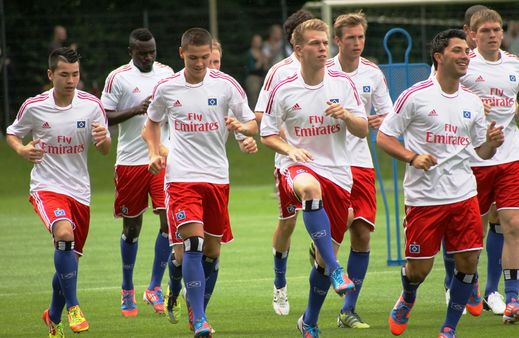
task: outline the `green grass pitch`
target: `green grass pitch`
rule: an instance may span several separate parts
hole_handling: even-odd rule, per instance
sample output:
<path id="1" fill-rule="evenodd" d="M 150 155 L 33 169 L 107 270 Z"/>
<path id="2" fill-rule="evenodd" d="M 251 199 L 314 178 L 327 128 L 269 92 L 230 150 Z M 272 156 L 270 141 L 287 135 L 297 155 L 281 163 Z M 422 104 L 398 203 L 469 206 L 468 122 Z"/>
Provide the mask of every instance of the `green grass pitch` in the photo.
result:
<path id="1" fill-rule="evenodd" d="M 231 153 L 232 176 L 238 182 L 231 187 L 230 211 L 235 241 L 222 249 L 219 279 L 208 309 L 208 317 L 217 332 L 215 337 L 299 337 L 295 324 L 305 307 L 308 293 L 308 253 L 309 238 L 300 219 L 294 234 L 289 259 L 287 277 L 291 311 L 289 316 L 281 317 L 274 314 L 271 306 L 273 277 L 271 240 L 277 216 L 277 208 L 270 176 L 272 165 L 272 154 L 260 155 L 251 159 Z M 136 318 L 123 318 L 119 311 L 121 275 L 119 244 L 121 221 L 113 219 L 111 207 L 113 200 L 113 155 L 107 158 L 95 155 L 90 158 L 94 193 L 91 209 L 91 229 L 79 270 L 78 296 L 83 310 L 90 323 L 90 331 L 81 334 L 81 338 L 108 337 L 193 337 L 187 327 L 185 305 L 180 323 L 172 326 L 164 316 L 155 315 L 150 307 L 142 303 L 142 293 L 149 282 L 154 239 L 158 230 L 158 219 L 149 212 L 145 214 L 134 277 L 140 313 Z M 0 337 L 44 337 L 47 333 L 40 316 L 50 302 L 53 248 L 51 239 L 27 200 L 30 165 L 7 149 L 4 141 L 0 141 L 0 298 Z M 372 327 L 366 330 L 338 329 L 335 323 L 342 301 L 333 291 L 329 293 L 321 313 L 319 323 L 323 337 L 391 337 L 387 323 L 387 316 L 401 290 L 399 267 L 386 267 L 386 235 L 383 214 L 378 214 L 377 231 L 373 233 L 370 265 L 357 307 L 358 312 Z M 408 328 L 403 337 L 436 337 L 446 311 L 443 288 L 443 266 L 439 255 L 434 270 L 419 290 L 417 302 L 413 310 Z M 503 325 L 500 317 L 485 312 L 479 317 L 463 316 L 457 331 L 458 337 L 510 337 L 519 335 L 517 327 Z M 347 238 L 338 259 L 345 265 L 349 248 Z M 481 281 L 484 285 L 486 257 L 483 253 L 480 264 Z M 251 175 L 260 178 L 263 182 L 252 181 L 254 185 L 243 184 Z M 72 332 L 66 327 L 66 336 L 73 337 Z"/>

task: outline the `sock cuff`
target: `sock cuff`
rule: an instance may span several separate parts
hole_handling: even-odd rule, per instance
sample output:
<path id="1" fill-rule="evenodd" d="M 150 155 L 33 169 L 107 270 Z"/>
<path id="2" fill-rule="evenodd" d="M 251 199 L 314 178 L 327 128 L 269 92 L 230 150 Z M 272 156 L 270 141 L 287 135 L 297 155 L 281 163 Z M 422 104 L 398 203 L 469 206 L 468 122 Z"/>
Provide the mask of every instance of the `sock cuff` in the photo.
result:
<path id="1" fill-rule="evenodd" d="M 467 284 L 471 284 L 475 283 L 478 279 L 478 276 L 477 272 L 473 274 L 467 274 L 460 272 L 455 269 L 454 272 L 454 277 L 463 283 Z"/>
<path id="2" fill-rule="evenodd" d="M 167 239 L 169 238 L 169 234 L 167 232 L 159 231 L 159 235 L 164 238 Z"/>
<path id="3" fill-rule="evenodd" d="M 322 200 L 318 199 L 314 199 L 312 200 L 303 200 L 302 203 L 302 210 L 305 211 L 315 211 L 319 210 L 323 208 L 323 204 Z"/>
<path id="4" fill-rule="evenodd" d="M 277 251 L 274 247 L 273 249 L 273 254 L 276 258 L 283 259 L 287 258 L 289 251 L 289 250 L 282 252 Z"/>
<path id="5" fill-rule="evenodd" d="M 129 244 L 133 244 L 137 242 L 138 241 L 138 237 L 132 238 L 127 237 L 124 233 L 122 234 L 121 235 L 121 239 L 127 243 Z"/>
<path id="6" fill-rule="evenodd" d="M 505 281 L 506 280 L 519 280 L 518 271 L 519 269 L 503 269 L 503 273 Z"/>
<path id="7" fill-rule="evenodd" d="M 205 255 L 202 256 L 202 261 L 204 261 L 208 263 L 213 263 L 218 261 L 218 257 L 212 258 L 213 257 L 209 257 Z"/>
<path id="8" fill-rule="evenodd" d="M 326 276 L 326 269 L 317 264 L 317 262 L 314 262 L 314 268 L 315 268 L 317 272 L 321 273 L 321 274 Z"/>
<path id="9" fill-rule="evenodd" d="M 493 232 L 497 234 L 503 234 L 501 226 L 499 223 L 489 223 L 489 231 Z"/>

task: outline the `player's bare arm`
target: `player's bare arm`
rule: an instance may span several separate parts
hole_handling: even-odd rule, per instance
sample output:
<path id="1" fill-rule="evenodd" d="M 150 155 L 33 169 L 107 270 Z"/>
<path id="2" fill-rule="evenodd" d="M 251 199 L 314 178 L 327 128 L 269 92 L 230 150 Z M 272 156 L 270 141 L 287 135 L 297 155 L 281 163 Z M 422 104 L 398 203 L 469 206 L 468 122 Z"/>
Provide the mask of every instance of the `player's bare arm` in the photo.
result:
<path id="1" fill-rule="evenodd" d="M 307 150 L 299 148 L 294 147 L 286 142 L 283 138 L 278 135 L 270 135 L 268 136 L 261 137 L 261 142 L 268 147 L 281 154 L 289 157 L 292 161 L 297 162 L 308 162 L 313 160 L 312 156 Z"/>
<path id="2" fill-rule="evenodd" d="M 40 139 L 33 140 L 28 143 L 24 146 L 21 139 L 14 135 L 7 135 L 6 140 L 7 144 L 19 155 L 26 160 L 33 163 L 41 163 L 44 155 L 44 151 L 36 146 L 40 143 Z"/>
<path id="3" fill-rule="evenodd" d="M 486 133 L 486 141 L 479 148 L 475 148 L 476 154 L 483 159 L 489 159 L 493 157 L 495 153 L 497 148 L 503 144 L 504 140 L 503 126 L 496 127 L 496 121 L 492 121 L 488 127 Z"/>
<path id="4" fill-rule="evenodd" d="M 368 124 L 367 120 L 357 116 L 355 116 L 348 110 L 339 104 L 335 103 L 327 102 L 328 106 L 325 111 L 325 115 L 335 118 L 344 120 L 346 124 L 348 130 L 351 134 L 360 138 L 366 137 L 368 133 Z"/>
<path id="5" fill-rule="evenodd" d="M 437 159 L 433 156 L 429 154 L 418 154 L 412 151 L 407 149 L 402 145 L 398 139 L 392 136 L 387 135 L 379 131 L 377 135 L 377 145 L 383 149 L 387 153 L 391 156 L 397 159 L 408 163 L 412 166 L 417 169 L 422 169 L 425 171 L 429 170 L 431 167 L 437 164 Z"/>
<path id="6" fill-rule="evenodd" d="M 125 121 L 129 119 L 134 116 L 139 115 L 146 114 L 149 105 L 151 101 L 151 96 L 146 97 L 141 103 L 133 107 L 124 110 L 118 111 L 110 110 L 106 110 L 108 121 L 109 126 L 115 125 Z"/>
<path id="7" fill-rule="evenodd" d="M 241 151 L 248 154 L 252 154 L 257 153 L 258 150 L 256 141 L 254 138 L 250 137 L 246 137 L 246 138 L 242 140 L 238 140 L 238 143 Z"/>
<path id="8" fill-rule="evenodd" d="M 157 174 L 158 173 L 165 168 L 165 157 L 161 155 L 161 147 L 160 136 L 161 132 L 160 127 L 160 122 L 154 122 L 148 118 L 144 127 L 141 134 L 144 140 L 148 147 L 148 150 L 150 161 L 148 170 L 153 174 Z"/>
<path id="9" fill-rule="evenodd" d="M 258 132 L 258 126 L 255 120 L 248 121 L 244 123 L 242 123 L 235 118 L 233 117 L 226 117 L 225 120 L 226 125 L 229 130 L 238 132 L 246 136 L 252 136 Z"/>
<path id="10" fill-rule="evenodd" d="M 107 128 L 103 126 L 96 122 L 95 122 L 93 123 L 92 124 L 92 135 L 94 142 L 96 148 L 101 154 L 106 155 L 108 154 L 111 146 L 111 139 L 108 135 L 108 132 Z"/>

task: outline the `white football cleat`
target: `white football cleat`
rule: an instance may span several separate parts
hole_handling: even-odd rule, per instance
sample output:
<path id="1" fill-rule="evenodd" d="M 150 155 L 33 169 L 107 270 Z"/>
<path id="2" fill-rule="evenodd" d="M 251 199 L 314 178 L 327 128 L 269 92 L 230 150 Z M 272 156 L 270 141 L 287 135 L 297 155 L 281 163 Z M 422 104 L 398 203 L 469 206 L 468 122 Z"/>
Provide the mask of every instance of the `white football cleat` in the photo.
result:
<path id="1" fill-rule="evenodd" d="M 279 289 L 277 289 L 274 285 L 273 302 L 273 308 L 276 314 L 284 316 L 288 315 L 289 313 L 290 308 L 287 295 L 287 286 L 285 285 L 286 286 Z"/>

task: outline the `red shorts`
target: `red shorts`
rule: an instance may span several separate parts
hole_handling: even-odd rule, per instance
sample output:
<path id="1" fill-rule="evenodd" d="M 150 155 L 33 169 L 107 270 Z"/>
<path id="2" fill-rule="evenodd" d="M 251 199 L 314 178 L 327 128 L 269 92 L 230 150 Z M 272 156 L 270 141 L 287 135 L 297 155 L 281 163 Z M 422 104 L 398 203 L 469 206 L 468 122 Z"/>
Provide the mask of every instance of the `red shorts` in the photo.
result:
<path id="1" fill-rule="evenodd" d="M 406 206 L 406 214 L 404 222 L 404 226 L 406 242 L 405 252 L 406 258 L 425 259 L 434 257 L 439 250 L 443 239 L 445 243 L 447 253 L 455 253 L 467 251 L 480 250 L 483 246 L 483 229 L 479 209 L 477 197 L 475 196 L 466 200 L 452 204 L 431 206 Z"/>
<path id="2" fill-rule="evenodd" d="M 371 231 L 374 231 L 375 227 L 376 207 L 375 169 L 371 168 L 356 167 L 352 166 L 351 168 L 353 179 L 353 184 L 351 192 L 351 206 L 354 215 L 353 220 L 361 219 L 371 225 Z"/>
<path id="3" fill-rule="evenodd" d="M 279 182 L 278 189 L 280 193 L 280 205 L 294 205 L 293 209 L 284 209 L 286 218 L 295 215 L 296 209 L 301 209 L 302 205 L 300 200 L 293 190 L 293 181 L 297 175 L 304 173 L 310 174 L 319 181 L 321 188 L 323 206 L 330 220 L 331 226 L 331 237 L 337 244 L 341 244 L 343 240 L 345 232 L 347 229 L 348 209 L 350 204 L 350 193 L 331 181 L 319 175 L 309 168 L 302 165 L 294 165 L 287 168 L 287 172 L 283 174 Z M 288 200 L 281 200 L 282 197 Z"/>
<path id="4" fill-rule="evenodd" d="M 502 209 L 512 209 L 519 208 L 519 161 L 491 166 L 472 167 L 473 172 L 476 177 L 479 203 L 480 209 L 483 216 L 489 212 L 492 203 L 496 203 L 497 210 Z"/>
<path id="5" fill-rule="evenodd" d="M 215 184 L 199 182 L 189 183 L 184 183 L 172 182 L 166 184 L 166 193 L 167 214 L 169 227 L 170 243 L 174 244 L 178 244 L 182 243 L 182 239 L 178 234 L 177 229 L 184 224 L 193 222 L 202 223 L 204 227 L 204 232 L 208 235 L 221 238 L 222 243 L 226 243 L 233 240 L 228 211 L 229 189 L 229 184 Z"/>
<path id="6" fill-rule="evenodd" d="M 115 176 L 114 180 L 116 189 L 115 193 L 114 212 L 114 217 L 136 217 L 142 214 L 148 207 L 148 195 L 151 196 L 153 211 L 156 212 L 160 209 L 165 209 L 165 204 L 164 181 L 165 169 L 155 175 L 151 174 L 148 170 L 148 165 L 129 166 L 125 165 L 117 165 L 115 168 Z"/>
<path id="7" fill-rule="evenodd" d="M 72 224 L 74 236 L 74 251 L 80 255 L 82 255 L 84 245 L 86 241 L 89 229 L 90 214 L 90 210 L 89 206 L 83 204 L 71 197 L 66 195 L 48 191 L 39 191 L 31 193 L 29 197 L 30 202 L 49 232 L 52 233 L 52 227 L 54 223 L 60 220 L 67 220 Z"/>
<path id="8" fill-rule="evenodd" d="M 291 198 L 292 194 L 292 190 L 286 188 L 283 180 L 283 176 L 279 168 L 275 168 L 274 175 L 275 181 L 276 193 L 278 197 L 279 218 L 280 220 L 291 218 L 296 216 L 296 204 L 292 203 Z M 300 202 L 299 205 L 300 208 Z"/>

